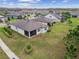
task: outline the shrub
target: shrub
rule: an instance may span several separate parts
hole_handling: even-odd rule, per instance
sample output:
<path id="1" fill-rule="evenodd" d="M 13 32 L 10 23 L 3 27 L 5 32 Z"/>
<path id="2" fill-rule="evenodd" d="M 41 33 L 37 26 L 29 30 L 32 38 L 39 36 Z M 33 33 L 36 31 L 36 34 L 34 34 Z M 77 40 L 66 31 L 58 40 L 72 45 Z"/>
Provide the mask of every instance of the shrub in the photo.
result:
<path id="1" fill-rule="evenodd" d="M 12 33 L 10 29 L 5 27 L 3 29 L 5 30 L 3 31 L 6 36 L 8 37 L 12 37 Z"/>
<path id="2" fill-rule="evenodd" d="M 10 35 L 12 35 L 12 33 L 10 29 L 9 28 L 5 28 L 4 26 L 4 30 Z"/>
<path id="3" fill-rule="evenodd" d="M 48 31 L 46 32 L 51 32 L 52 28 L 53 27 L 49 27 Z"/>
<path id="4" fill-rule="evenodd" d="M 25 48 L 25 52 L 28 54 L 30 54 L 31 53 L 33 49 L 32 50 L 32 45 L 31 44 L 27 44 Z"/>
<path id="5" fill-rule="evenodd" d="M 10 35 L 6 32 L 3 30 L 3 32 L 6 36 L 10 38 L 12 36 Z"/>

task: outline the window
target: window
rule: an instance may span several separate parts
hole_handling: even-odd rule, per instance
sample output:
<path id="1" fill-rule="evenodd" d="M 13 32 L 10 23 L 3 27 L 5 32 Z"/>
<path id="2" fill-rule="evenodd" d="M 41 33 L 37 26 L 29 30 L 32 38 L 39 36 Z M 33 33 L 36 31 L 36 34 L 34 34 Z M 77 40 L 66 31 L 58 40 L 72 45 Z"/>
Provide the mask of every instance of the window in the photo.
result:
<path id="1" fill-rule="evenodd" d="M 14 59 L 16 58 L 11 58 Z"/>
<path id="2" fill-rule="evenodd" d="M 46 30 L 47 30 L 47 27 L 43 28 Z"/>
<path id="3" fill-rule="evenodd" d="M 38 30 L 39 33 L 40 29 L 40 27 Z"/>

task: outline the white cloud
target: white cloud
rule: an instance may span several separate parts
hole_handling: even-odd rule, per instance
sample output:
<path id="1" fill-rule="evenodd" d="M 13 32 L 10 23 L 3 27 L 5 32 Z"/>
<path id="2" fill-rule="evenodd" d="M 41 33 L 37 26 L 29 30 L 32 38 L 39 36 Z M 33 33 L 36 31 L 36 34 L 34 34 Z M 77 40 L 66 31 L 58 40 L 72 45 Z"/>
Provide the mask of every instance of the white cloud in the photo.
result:
<path id="1" fill-rule="evenodd" d="M 35 3 L 39 2 L 41 0 L 17 0 L 20 2 L 24 2 Z"/>
<path id="2" fill-rule="evenodd" d="M 16 5 L 20 6 L 27 7 L 31 5 L 32 4 L 26 3 L 20 3 Z"/>
<path id="3" fill-rule="evenodd" d="M 57 1 L 53 0 L 52 3 L 57 3 L 55 2 Z"/>
<path id="4" fill-rule="evenodd" d="M 24 2 L 30 2 L 34 0 L 32 0 L 18 0 Z"/>
<path id="5" fill-rule="evenodd" d="M 27 3 L 18 3 L 16 4 L 12 2 L 7 3 L 5 2 L 1 5 L 0 6 L 3 7 L 14 8 L 26 8 L 31 6 L 33 4 Z"/>
<path id="6" fill-rule="evenodd" d="M 61 2 L 66 3 L 70 1 L 71 0 L 64 0 Z"/>

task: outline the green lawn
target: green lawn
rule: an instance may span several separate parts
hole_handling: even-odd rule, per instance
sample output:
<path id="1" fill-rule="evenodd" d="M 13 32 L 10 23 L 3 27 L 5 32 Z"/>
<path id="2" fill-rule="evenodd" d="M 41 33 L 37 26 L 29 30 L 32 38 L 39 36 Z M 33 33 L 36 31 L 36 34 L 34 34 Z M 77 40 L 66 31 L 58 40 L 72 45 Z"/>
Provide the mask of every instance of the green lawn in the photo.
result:
<path id="1" fill-rule="evenodd" d="M 77 26 L 78 24 L 79 26 L 79 18 L 71 18 L 67 20 L 71 20 L 72 22 L 72 24 L 71 24 L 73 28 Z"/>
<path id="2" fill-rule="evenodd" d="M 65 49 L 64 42 L 63 41 L 63 37 L 67 34 L 68 30 L 72 27 L 68 25 L 70 24 L 66 23 L 57 23 L 53 25 L 51 32 L 49 32 L 42 34 L 39 35 L 30 39 L 29 39 L 26 37 L 25 37 L 14 31 L 12 31 L 13 35 L 13 37 L 11 38 L 9 38 L 6 36 L 5 35 L 3 32 L 3 28 L 0 28 L 0 36 L 9 47 L 10 49 L 11 47 L 11 50 L 15 52 L 15 54 L 21 58 L 22 59 L 64 59 Z M 24 52 L 24 48 L 27 46 L 25 45 L 29 43 L 32 44 L 33 50 L 33 52 L 29 55 Z M 73 27 L 77 26 L 79 23 L 79 18 L 72 18 L 70 19 L 72 22 Z M 4 56 L 3 58 L 0 54 L 0 59 L 6 59 L 8 58 L 4 55 L 6 54 L 2 55 Z"/>
<path id="3" fill-rule="evenodd" d="M 16 19 L 14 18 L 9 20 L 11 21 L 9 22 L 16 22 Z"/>
<path id="4" fill-rule="evenodd" d="M 63 37 L 66 35 L 68 30 L 69 30 L 69 26 L 67 24 L 61 23 L 56 23 L 52 28 L 51 32 L 49 32 L 42 34 L 39 35 L 30 39 L 28 39 L 28 38 L 21 35 L 13 31 L 12 30 L 13 34 L 13 37 L 11 38 L 6 37 L 4 33 L 3 33 L 1 28 L 0 30 L 0 36 L 9 47 L 10 49 L 11 47 L 11 50 L 15 52 L 15 54 L 21 58 L 22 59 L 64 59 L 65 49 L 65 47 L 63 41 Z M 27 46 L 25 45 L 29 43 L 32 44 L 33 50 L 33 52 L 29 55 L 28 55 L 24 52 L 24 48 Z M 2 59 L 4 59 L 3 57 Z"/>

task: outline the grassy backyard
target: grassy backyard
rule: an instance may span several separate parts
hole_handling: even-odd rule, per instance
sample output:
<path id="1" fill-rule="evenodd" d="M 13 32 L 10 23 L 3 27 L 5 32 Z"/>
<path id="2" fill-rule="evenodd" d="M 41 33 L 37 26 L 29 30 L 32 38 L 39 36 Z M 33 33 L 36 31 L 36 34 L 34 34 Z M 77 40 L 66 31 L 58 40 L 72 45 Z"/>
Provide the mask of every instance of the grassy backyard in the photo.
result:
<path id="1" fill-rule="evenodd" d="M 73 29 L 75 27 L 78 25 L 79 25 L 79 18 L 71 18 L 67 20 L 73 21 L 72 22 L 71 24 Z"/>
<path id="2" fill-rule="evenodd" d="M 17 20 L 14 18 L 9 20 L 11 21 L 9 22 L 15 22 Z"/>
<path id="3" fill-rule="evenodd" d="M 10 49 L 11 47 L 11 50 L 15 52 L 15 54 L 21 58 L 22 59 L 64 59 L 65 50 L 64 41 L 63 43 L 63 38 L 67 33 L 70 28 L 70 26 L 68 24 L 64 23 L 58 23 L 54 24 L 54 26 L 52 28 L 51 32 L 49 32 L 42 34 L 39 35 L 30 39 L 28 39 L 28 38 L 21 35 L 20 34 L 13 31 L 12 30 L 13 36 L 12 38 L 9 38 L 6 36 L 5 35 L 3 32 L 3 28 L 0 28 L 0 36 L 9 47 Z M 24 49 L 28 43 L 32 44 L 33 50 L 34 51 L 30 54 L 29 55 L 25 53 Z M 75 26 L 79 24 L 78 21 L 79 23 L 79 19 L 73 19 L 75 18 L 69 20 L 72 20 L 72 24 Z M 2 59 L 8 59 L 4 57 L 3 57 Z M 1 58 L 1 54 L 0 56 Z"/>

